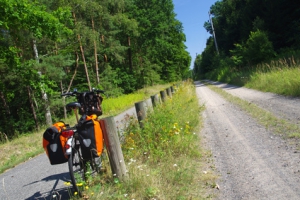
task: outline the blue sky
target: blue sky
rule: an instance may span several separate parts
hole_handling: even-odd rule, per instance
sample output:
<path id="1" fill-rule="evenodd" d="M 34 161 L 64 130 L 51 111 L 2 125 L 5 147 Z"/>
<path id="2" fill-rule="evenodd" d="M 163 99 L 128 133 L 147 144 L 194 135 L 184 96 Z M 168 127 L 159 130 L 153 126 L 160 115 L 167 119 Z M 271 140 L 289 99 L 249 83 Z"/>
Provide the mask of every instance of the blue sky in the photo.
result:
<path id="1" fill-rule="evenodd" d="M 205 30 L 203 26 L 205 21 L 209 20 L 208 12 L 210 8 L 217 0 L 172 0 L 175 8 L 174 10 L 177 15 L 176 18 L 183 24 L 184 32 L 186 36 L 186 40 L 185 44 L 187 47 L 187 51 L 191 54 L 192 60 L 190 68 L 193 68 L 194 61 L 196 57 L 196 53 L 201 54 L 204 49 L 206 45 L 206 41 L 210 34 Z"/>

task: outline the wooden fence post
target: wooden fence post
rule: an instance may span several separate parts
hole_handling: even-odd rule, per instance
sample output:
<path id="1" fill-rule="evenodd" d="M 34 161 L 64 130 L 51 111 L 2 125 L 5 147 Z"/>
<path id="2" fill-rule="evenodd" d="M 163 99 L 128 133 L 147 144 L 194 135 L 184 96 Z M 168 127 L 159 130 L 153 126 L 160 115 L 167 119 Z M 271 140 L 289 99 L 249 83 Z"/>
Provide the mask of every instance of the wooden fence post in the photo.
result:
<path id="1" fill-rule="evenodd" d="M 166 92 L 164 91 L 160 91 L 161 98 L 162 102 L 165 102 L 166 100 Z"/>
<path id="2" fill-rule="evenodd" d="M 167 94 L 171 99 L 172 97 L 171 88 L 170 87 L 166 89 Z"/>
<path id="3" fill-rule="evenodd" d="M 143 101 L 142 101 L 135 103 L 135 105 L 137 116 L 139 123 L 140 127 L 143 128 L 144 124 L 143 125 L 143 121 L 146 117 L 146 112 L 147 112 Z"/>
<path id="4" fill-rule="evenodd" d="M 159 94 L 154 94 L 156 95 L 151 96 L 151 99 L 153 107 L 157 106 L 160 102 L 158 95 Z"/>
<path id="5" fill-rule="evenodd" d="M 173 86 L 169 87 L 171 88 L 171 92 L 172 94 L 175 93 L 174 87 Z"/>
<path id="6" fill-rule="evenodd" d="M 111 116 L 100 120 L 100 123 L 103 134 L 103 136 L 109 159 L 113 175 L 117 177 L 120 181 L 127 180 L 128 176 L 127 177 L 127 172 L 121 147 L 120 142 L 117 131 L 116 124 L 114 120 L 114 117 Z"/>

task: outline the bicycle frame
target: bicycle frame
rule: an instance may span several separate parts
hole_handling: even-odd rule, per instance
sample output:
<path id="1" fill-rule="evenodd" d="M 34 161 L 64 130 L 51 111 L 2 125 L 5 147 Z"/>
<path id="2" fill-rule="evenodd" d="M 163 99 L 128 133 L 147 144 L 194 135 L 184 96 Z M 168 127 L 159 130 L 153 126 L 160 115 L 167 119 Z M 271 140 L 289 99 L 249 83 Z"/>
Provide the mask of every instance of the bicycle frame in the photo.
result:
<path id="1" fill-rule="evenodd" d="M 95 156 L 90 159 L 83 156 L 87 153 L 83 149 L 81 145 L 82 135 L 79 135 L 80 129 L 79 129 L 82 125 L 79 119 L 78 112 L 85 119 L 86 115 L 96 115 L 97 119 L 98 114 L 102 115 L 102 111 L 96 110 L 92 108 L 85 106 L 85 98 L 83 98 L 83 102 L 79 101 L 87 94 L 90 99 L 90 95 L 96 95 L 99 107 L 101 105 L 102 97 L 98 95 L 105 92 L 101 90 L 97 90 L 93 89 L 93 91 L 89 92 L 85 92 L 81 93 L 76 90 L 74 92 L 62 94 L 62 96 L 76 96 L 78 102 L 73 102 L 66 105 L 67 108 L 73 110 L 76 117 L 77 122 L 75 126 L 67 129 L 62 132 L 62 134 L 67 140 L 65 147 L 65 155 L 69 156 L 68 163 L 70 173 L 70 177 L 74 188 L 80 195 L 80 189 L 77 185 L 78 180 L 76 178 L 79 174 L 80 179 L 85 180 L 87 170 L 92 170 L 94 174 L 94 172 L 99 173 L 101 164 L 102 163 L 97 163 Z"/>

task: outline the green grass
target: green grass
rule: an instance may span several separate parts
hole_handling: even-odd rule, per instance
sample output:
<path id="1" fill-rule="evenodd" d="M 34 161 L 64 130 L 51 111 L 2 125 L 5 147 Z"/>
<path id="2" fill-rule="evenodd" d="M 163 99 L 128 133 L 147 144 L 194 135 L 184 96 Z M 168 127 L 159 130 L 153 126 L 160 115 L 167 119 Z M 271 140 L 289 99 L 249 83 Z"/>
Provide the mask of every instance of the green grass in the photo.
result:
<path id="1" fill-rule="evenodd" d="M 206 74 L 208 79 L 224 82 L 240 86 L 244 86 L 250 88 L 260 90 L 266 92 L 270 92 L 282 95 L 300 97 L 300 59 L 294 59 L 294 56 L 289 58 L 284 58 L 272 61 L 268 63 L 263 63 L 256 66 L 240 68 L 237 68 L 226 65 L 216 69 L 210 73 Z"/>
<path id="2" fill-rule="evenodd" d="M 133 94 L 129 94 L 125 96 L 122 96 L 114 98 L 104 98 L 102 105 L 103 113 L 105 114 L 101 117 L 110 116 L 114 116 L 131 107 L 137 102 L 150 98 L 150 96 L 155 94 L 162 90 L 164 90 L 169 87 L 170 87 L 171 84 L 166 84 L 164 85 L 157 85 L 139 90 Z"/>
<path id="3" fill-rule="evenodd" d="M 200 107 L 195 92 L 195 86 L 191 83 L 186 83 L 179 88 L 174 96 L 163 104 L 157 106 L 152 113 L 148 113 L 148 117 L 144 122 L 144 128 L 140 129 L 138 122 L 134 119 L 128 119 L 130 124 L 127 128 L 125 134 L 125 141 L 122 145 L 123 152 L 129 177 L 127 181 L 121 182 L 107 177 L 103 177 L 91 183 L 88 190 L 85 190 L 85 195 L 92 199 L 196 199 L 210 199 L 214 196 L 211 191 L 215 185 L 216 177 L 213 170 L 215 168 L 206 162 L 210 155 L 208 152 L 201 148 L 201 140 L 198 134 L 201 119 L 198 113 L 204 110 L 203 106 Z"/>
<path id="4" fill-rule="evenodd" d="M 249 80 L 250 81 L 245 84 L 246 87 L 251 88 L 257 89 L 265 92 L 269 92 L 290 96 L 300 96 L 300 68 L 298 67 L 291 67 L 293 68 L 287 67 L 283 67 L 281 68 L 275 68 L 273 69 L 269 72 L 258 71 L 252 75 L 251 75 Z"/>

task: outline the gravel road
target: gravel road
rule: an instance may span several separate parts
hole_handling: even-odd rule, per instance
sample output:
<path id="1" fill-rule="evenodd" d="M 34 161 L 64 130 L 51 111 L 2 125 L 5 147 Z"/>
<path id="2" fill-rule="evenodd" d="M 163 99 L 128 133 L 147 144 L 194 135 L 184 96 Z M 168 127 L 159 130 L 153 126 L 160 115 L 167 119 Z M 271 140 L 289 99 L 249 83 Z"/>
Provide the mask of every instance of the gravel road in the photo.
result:
<path id="1" fill-rule="evenodd" d="M 219 95 L 211 90 L 200 82 L 195 82 L 197 95 L 201 104 L 205 104 L 207 110 L 203 113 L 204 121 L 204 127 L 201 133 L 203 135 L 207 148 L 211 150 L 217 173 L 221 176 L 217 183 L 219 187 L 216 191 L 217 199 L 258 199 L 285 200 L 300 199 L 300 149 L 293 143 L 292 145 L 289 140 L 284 140 L 268 131 L 238 107 L 226 101 Z M 217 86 L 222 88 L 228 92 L 243 99 L 256 104 L 261 107 L 274 113 L 276 116 L 284 118 L 294 123 L 298 123 L 299 119 L 300 99 L 288 98 L 268 93 L 264 93 L 240 87 L 236 87 L 220 83 L 213 83 Z"/>

